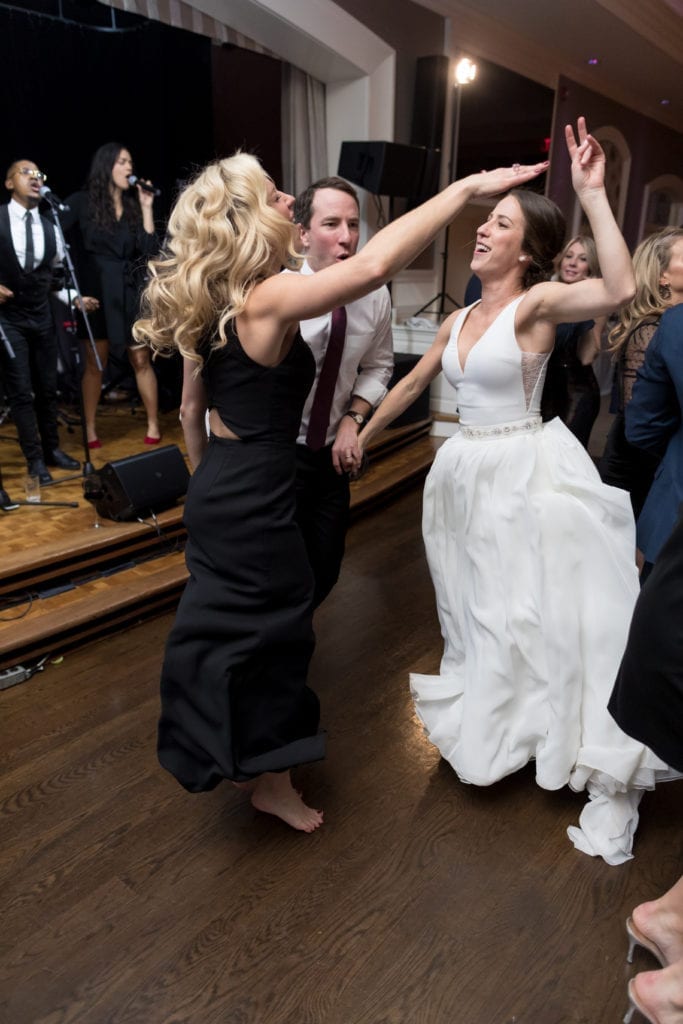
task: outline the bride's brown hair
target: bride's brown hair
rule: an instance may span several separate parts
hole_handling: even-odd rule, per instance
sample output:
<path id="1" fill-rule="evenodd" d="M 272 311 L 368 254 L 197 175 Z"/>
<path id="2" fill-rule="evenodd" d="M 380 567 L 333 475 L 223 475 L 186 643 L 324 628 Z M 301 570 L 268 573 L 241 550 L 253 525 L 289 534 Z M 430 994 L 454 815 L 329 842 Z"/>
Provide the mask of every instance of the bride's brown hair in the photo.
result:
<path id="1" fill-rule="evenodd" d="M 540 282 L 549 280 L 554 270 L 554 259 L 561 250 L 565 236 L 565 218 L 557 205 L 552 201 L 529 189 L 513 189 L 509 193 L 520 205 L 524 219 L 524 236 L 522 246 L 524 252 L 532 258 L 526 267 L 523 279 L 523 287 L 527 289 Z"/>
<path id="2" fill-rule="evenodd" d="M 203 340 L 211 336 L 211 346 L 218 348 L 226 344 L 226 325 L 243 311 L 252 288 L 260 281 L 278 271 L 282 265 L 295 265 L 299 257 L 294 248 L 294 226 L 268 204 L 268 178 L 257 159 L 249 154 L 239 153 L 209 165 L 182 191 L 170 215 L 164 252 L 149 264 L 151 277 L 143 293 L 140 318 L 133 327 L 134 339 L 150 346 L 155 353 L 168 354 L 175 350 L 201 365 L 203 361 L 198 349 Z"/>

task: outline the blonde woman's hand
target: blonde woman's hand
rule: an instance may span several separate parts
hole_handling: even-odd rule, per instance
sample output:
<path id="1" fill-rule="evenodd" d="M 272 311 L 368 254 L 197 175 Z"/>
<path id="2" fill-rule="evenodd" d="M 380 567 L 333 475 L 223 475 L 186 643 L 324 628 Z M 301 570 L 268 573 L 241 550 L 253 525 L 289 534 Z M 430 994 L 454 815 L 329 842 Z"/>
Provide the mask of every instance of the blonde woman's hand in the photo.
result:
<path id="1" fill-rule="evenodd" d="M 568 125 L 564 128 L 567 147 L 571 162 L 572 183 L 575 191 L 579 196 L 592 191 L 598 191 L 604 189 L 604 177 L 606 158 L 601 146 L 593 136 L 588 133 L 584 116 L 577 119 L 577 131 L 576 136 L 572 125 Z"/>
<path id="2" fill-rule="evenodd" d="M 479 174 L 469 176 L 465 181 L 472 189 L 472 197 L 488 197 L 497 195 L 531 180 L 547 170 L 550 163 L 546 160 L 533 165 L 523 165 L 516 163 L 508 167 L 503 167 L 488 171 L 483 171 Z"/>

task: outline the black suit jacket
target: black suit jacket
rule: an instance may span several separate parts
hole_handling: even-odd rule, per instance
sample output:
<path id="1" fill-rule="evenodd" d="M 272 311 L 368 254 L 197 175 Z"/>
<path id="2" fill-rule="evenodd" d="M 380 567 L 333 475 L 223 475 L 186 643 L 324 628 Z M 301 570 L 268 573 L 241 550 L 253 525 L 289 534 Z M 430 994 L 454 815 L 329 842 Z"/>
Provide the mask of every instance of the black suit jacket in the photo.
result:
<path id="1" fill-rule="evenodd" d="M 39 318 L 50 315 L 48 297 L 51 290 L 54 274 L 53 262 L 57 249 L 54 225 L 46 218 L 39 214 L 44 236 L 44 253 L 41 262 L 31 272 L 26 273 L 19 263 L 15 252 L 11 234 L 8 205 L 0 205 L 0 282 L 14 293 L 14 297 L 1 305 L 0 309 L 2 316 L 11 321 L 24 321 L 26 317 Z"/>

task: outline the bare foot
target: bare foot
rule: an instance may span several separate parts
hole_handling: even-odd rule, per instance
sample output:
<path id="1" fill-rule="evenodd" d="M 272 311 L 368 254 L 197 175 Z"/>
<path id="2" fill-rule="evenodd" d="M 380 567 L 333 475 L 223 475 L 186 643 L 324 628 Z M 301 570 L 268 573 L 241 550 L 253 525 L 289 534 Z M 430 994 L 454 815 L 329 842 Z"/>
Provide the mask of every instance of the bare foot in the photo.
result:
<path id="1" fill-rule="evenodd" d="M 239 789 L 252 792 L 255 787 L 257 783 L 257 779 L 253 779 L 248 781 L 242 782 L 231 780 L 233 785 L 234 786 Z"/>
<path id="2" fill-rule="evenodd" d="M 256 780 L 251 799 L 252 804 L 256 809 L 279 817 L 295 829 L 310 833 L 319 827 L 323 820 L 322 812 L 309 807 L 303 801 L 300 794 L 293 788 L 289 772 L 281 773 L 265 773 Z"/>
<path id="3" fill-rule="evenodd" d="M 657 1024 L 683 1024 L 683 960 L 661 970 L 640 973 L 631 981 L 629 989 L 639 1010 L 647 1015 L 647 1019 Z"/>
<path id="4" fill-rule="evenodd" d="M 660 950 L 667 965 L 683 960 L 683 921 L 675 910 L 667 906 L 664 898 L 644 903 L 636 907 L 631 916 L 637 930 Z"/>

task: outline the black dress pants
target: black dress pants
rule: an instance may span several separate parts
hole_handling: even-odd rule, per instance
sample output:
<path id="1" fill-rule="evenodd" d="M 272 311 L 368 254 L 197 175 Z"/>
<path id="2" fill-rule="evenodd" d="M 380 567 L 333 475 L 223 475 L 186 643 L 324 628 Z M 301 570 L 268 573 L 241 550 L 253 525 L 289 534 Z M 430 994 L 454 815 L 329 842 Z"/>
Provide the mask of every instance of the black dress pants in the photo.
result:
<path id="1" fill-rule="evenodd" d="M 338 475 L 333 466 L 330 445 L 314 453 L 304 445 L 296 444 L 297 473 L 296 478 L 297 522 L 302 533 L 315 582 L 314 597 L 314 606 L 321 604 L 337 582 L 345 549 L 345 538 L 349 522 L 350 493 L 348 475 Z"/>
<path id="2" fill-rule="evenodd" d="M 0 341 L 0 365 L 6 395 L 12 417 L 18 432 L 21 449 L 26 460 L 43 459 L 59 446 L 57 419 L 57 342 L 56 333 L 49 313 L 44 316 L 27 316 L 19 319 L 17 315 L 7 316 L 0 312 L 3 327 L 16 358 L 10 359 L 4 344 Z"/>

